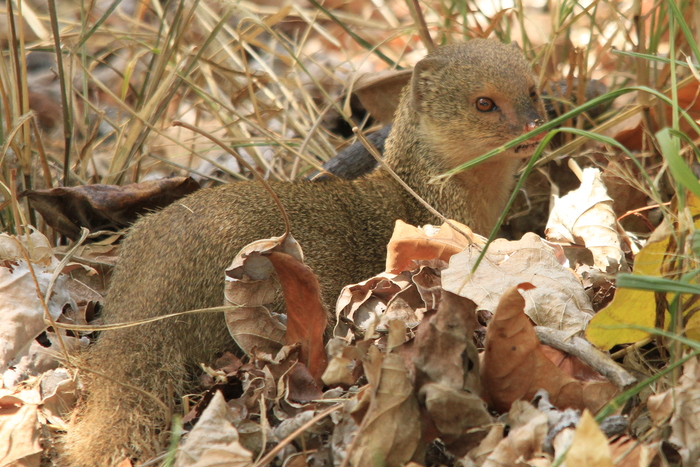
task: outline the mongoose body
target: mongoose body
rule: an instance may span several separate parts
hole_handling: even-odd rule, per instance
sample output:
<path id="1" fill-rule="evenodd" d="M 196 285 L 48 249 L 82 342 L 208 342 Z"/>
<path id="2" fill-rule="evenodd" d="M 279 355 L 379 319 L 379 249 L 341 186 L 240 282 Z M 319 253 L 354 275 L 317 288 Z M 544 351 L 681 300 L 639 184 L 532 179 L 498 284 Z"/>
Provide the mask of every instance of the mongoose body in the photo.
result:
<path id="1" fill-rule="evenodd" d="M 422 197 L 444 215 L 469 225 L 478 233 L 487 234 L 494 225 L 513 187 L 515 171 L 522 158 L 531 155 L 537 142 L 531 141 L 438 185 L 427 184 L 428 180 L 534 129 L 543 121 L 544 112 L 533 76 L 519 48 L 488 40 L 474 40 L 437 49 L 416 65 L 411 85 L 405 89 L 386 148 L 385 162 Z M 201 362 L 211 362 L 217 353 L 234 347 L 221 314 L 205 313 L 102 333 L 95 345 L 77 357 L 81 365 L 92 370 L 80 373 L 87 398 L 78 408 L 75 422 L 66 435 L 63 465 L 107 467 L 126 457 L 146 459 L 167 446 L 167 419 L 161 406 L 142 392 L 151 393 L 169 407 L 194 384 L 191 371 Z M 197 192 L 137 222 L 125 240 L 103 311 L 105 323 L 121 323 L 175 312 L 223 305 L 223 271 L 245 244 L 284 232 L 279 210 L 258 182 L 241 182 Z M 325 304 L 332 306 L 342 286 L 364 279 L 384 269 L 385 247 L 397 218 L 418 225 L 439 221 L 388 174 L 380 170 L 356 181 L 338 180 L 271 183 L 291 218 L 292 232 L 304 250 L 307 262 L 319 277 Z"/>

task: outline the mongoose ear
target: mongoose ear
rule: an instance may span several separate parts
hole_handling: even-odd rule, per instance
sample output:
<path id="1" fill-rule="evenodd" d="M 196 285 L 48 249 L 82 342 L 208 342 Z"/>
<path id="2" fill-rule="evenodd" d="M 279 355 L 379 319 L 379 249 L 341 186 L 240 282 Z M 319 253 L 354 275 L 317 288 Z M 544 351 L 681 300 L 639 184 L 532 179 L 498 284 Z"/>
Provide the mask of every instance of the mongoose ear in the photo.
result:
<path id="1" fill-rule="evenodd" d="M 412 103 L 415 109 L 419 112 L 421 112 L 421 105 L 424 99 L 426 93 L 432 85 L 433 79 L 436 71 L 444 65 L 442 60 L 438 58 L 428 56 L 417 63 L 414 69 L 411 84 Z"/>
<path id="2" fill-rule="evenodd" d="M 511 45 L 514 49 L 518 51 L 522 51 L 522 49 L 517 41 L 513 41 L 512 40 Z"/>

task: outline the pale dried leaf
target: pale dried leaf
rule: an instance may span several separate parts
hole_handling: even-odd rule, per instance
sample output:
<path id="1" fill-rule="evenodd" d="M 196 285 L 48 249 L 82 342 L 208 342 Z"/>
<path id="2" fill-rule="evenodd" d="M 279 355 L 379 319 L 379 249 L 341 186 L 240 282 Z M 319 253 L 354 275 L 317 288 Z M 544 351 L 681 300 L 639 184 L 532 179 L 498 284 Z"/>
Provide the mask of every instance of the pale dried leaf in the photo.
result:
<path id="1" fill-rule="evenodd" d="M 13 387 L 17 384 L 30 378 L 55 369 L 60 365 L 62 358 L 62 348 L 55 333 L 49 332 L 45 334 L 50 344 L 47 348 L 35 339 L 16 356 L 13 361 L 12 366 L 5 371 L 2 375 L 2 382 L 5 387 Z M 82 345 L 87 345 L 90 340 L 86 337 L 81 338 L 64 335 L 61 338 L 67 351 L 71 352 L 76 350 Z"/>
<path id="2" fill-rule="evenodd" d="M 0 295 L 3 299 L 0 303 L 0 372 L 4 372 L 17 358 L 24 354 L 26 350 L 37 336 L 47 328 L 44 322 L 44 308 L 38 297 L 34 281 L 30 269 L 24 260 L 19 260 L 13 265 L 0 265 Z M 64 306 L 70 304 L 75 310 L 77 307 L 69 295 L 65 285 L 69 279 L 67 275 L 59 275 L 54 285 L 52 294 L 48 302 L 48 309 L 54 319 L 61 315 Z M 45 293 L 58 263 L 54 258 L 51 266 L 34 264 L 33 268 L 41 293 Z"/>
<path id="3" fill-rule="evenodd" d="M 548 241 L 566 242 L 587 247 L 592 253 L 595 267 L 606 273 L 615 273 L 620 267 L 627 268 L 624 254 L 620 247 L 620 240 L 617 229 L 617 222 L 615 213 L 613 209 L 613 201 L 608 195 L 599 170 L 595 168 L 586 168 L 583 172 L 581 187 L 556 200 L 545 231 Z"/>
<path id="4" fill-rule="evenodd" d="M 697 465 L 700 461 L 700 416 L 698 409 L 698 400 L 700 400 L 700 366 L 696 357 L 684 363 L 683 375 L 679 380 L 679 385 L 660 394 L 650 396 L 647 403 L 652 420 L 657 424 L 668 423 L 672 431 L 668 441 L 678 447 L 685 465 Z"/>
<path id="5" fill-rule="evenodd" d="M 533 407 L 528 403 L 523 401 L 517 401 L 511 408 L 509 416 L 514 422 L 507 437 L 501 440 L 493 451 L 487 458 L 483 464 L 484 467 L 500 467 L 506 465 L 529 465 L 523 461 L 531 459 L 541 451 L 542 444 L 546 436 L 548 428 L 548 420 L 546 415 Z"/>
<path id="6" fill-rule="evenodd" d="M 38 404 L 24 404 L 18 399 L 11 396 L 0 397 L 0 446 L 4 446 L 0 451 L 0 465 L 4 466 L 12 464 L 27 466 L 38 466 L 40 461 L 40 454 L 37 459 L 36 454 L 42 452 L 40 441 L 40 428 L 38 418 Z"/>
<path id="7" fill-rule="evenodd" d="M 372 465 L 379 459 L 388 467 L 401 466 L 410 460 L 419 447 L 421 435 L 420 413 L 417 401 L 413 393 L 413 386 L 401 357 L 395 354 L 387 354 L 383 360 L 378 385 L 374 387 L 369 409 L 363 420 L 357 435 L 354 448 L 350 455 L 351 457 L 350 465 L 357 467 Z"/>
<path id="8" fill-rule="evenodd" d="M 505 423 L 501 422 L 497 422 L 492 424 L 487 435 L 478 446 L 474 448 L 466 455 L 461 460 L 462 464 L 466 466 L 473 466 L 471 465 L 481 466 L 492 453 L 504 438 Z"/>
<path id="9" fill-rule="evenodd" d="M 275 251 L 283 252 L 303 261 L 303 253 L 299 245 L 293 237 L 291 235 L 284 237 L 274 237 L 253 242 L 243 247 L 226 271 L 225 305 L 237 305 L 241 307 L 225 313 L 226 322 L 232 336 L 240 348 L 249 355 L 254 347 L 266 353 L 275 354 L 285 343 L 285 327 L 265 306 L 281 296 L 279 282 L 274 272 L 273 263 L 263 254 Z"/>
<path id="10" fill-rule="evenodd" d="M 567 465 L 578 466 L 613 467 L 610 448 L 608 440 L 589 411 L 585 410 L 582 415 L 575 432 L 572 444 L 568 451 L 566 458 Z"/>
<path id="11" fill-rule="evenodd" d="M 66 429 L 68 428 L 68 422 L 72 410 L 75 406 L 77 399 L 77 382 L 66 368 L 59 368 L 58 369 L 49 371 L 42 375 L 41 382 L 41 391 L 43 399 L 41 410 L 44 417 L 53 425 Z"/>
<path id="12" fill-rule="evenodd" d="M 213 465 L 224 465 L 232 467 L 245 467 L 253 465 L 252 453 L 240 445 L 238 432 L 233 424 L 234 420 L 221 392 L 216 393 L 182 446 L 178 450 L 175 467 L 201 467 Z"/>
<path id="13" fill-rule="evenodd" d="M 16 261 L 25 259 L 20 245 L 23 246 L 27 253 L 31 262 L 46 267 L 54 264 L 53 250 L 47 237 L 40 232 L 32 229 L 29 235 L 17 236 L 13 236 L 6 233 L 0 233 L 0 260 Z"/>
<path id="14" fill-rule="evenodd" d="M 490 246 L 487 253 L 474 274 L 469 275 L 481 249 L 471 245 L 450 259 L 450 266 L 442 272 L 443 289 L 474 300 L 479 309 L 494 311 L 503 293 L 509 288 L 523 282 L 531 282 L 536 288 L 525 293 L 525 313 L 538 325 L 566 331 L 572 334 L 584 330 L 594 314 L 588 296 L 572 271 L 562 266 L 551 248 L 545 244 L 541 238 L 529 232 L 519 241 L 496 240 Z"/>
<path id="15" fill-rule="evenodd" d="M 402 89 L 407 85 L 410 80 L 412 73 L 412 69 L 405 69 L 403 70 L 383 70 L 378 72 L 366 73 L 362 74 L 355 82 L 353 87 L 353 91 L 359 98 L 366 110 L 377 120 L 385 124 L 392 121 L 399 102 Z"/>

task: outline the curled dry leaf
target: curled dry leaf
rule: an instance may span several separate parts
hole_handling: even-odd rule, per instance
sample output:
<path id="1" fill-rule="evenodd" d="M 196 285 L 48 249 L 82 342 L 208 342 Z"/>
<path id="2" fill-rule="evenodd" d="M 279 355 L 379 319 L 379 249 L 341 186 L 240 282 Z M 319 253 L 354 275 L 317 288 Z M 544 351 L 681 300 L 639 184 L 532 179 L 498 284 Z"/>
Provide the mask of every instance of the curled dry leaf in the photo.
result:
<path id="1" fill-rule="evenodd" d="M 387 247 L 387 254 L 386 271 L 397 274 L 405 270 L 414 269 L 414 261 L 438 258 L 446 262 L 455 254 L 460 252 L 471 243 L 485 245 L 485 239 L 473 233 L 469 227 L 455 221 L 450 222 L 457 226 L 463 233 L 458 232 L 446 223 L 442 224 L 437 230 L 434 226 L 416 227 L 397 219 L 394 231 Z"/>
<path id="2" fill-rule="evenodd" d="M 567 465 L 580 466 L 612 467 L 613 465 L 609 443 L 607 438 L 601 430 L 591 414 L 588 410 L 584 410 L 575 432 L 572 444 L 566 455 L 566 459 Z"/>
<path id="3" fill-rule="evenodd" d="M 0 302 L 0 372 L 5 372 L 11 364 L 28 352 L 29 347 L 37 336 L 47 328 L 44 319 L 44 307 L 38 297 L 32 271 L 36 277 L 42 297 L 46 292 L 55 275 L 52 295 L 47 302 L 48 311 L 54 319 L 58 318 L 67 304 L 74 309 L 78 309 L 67 290 L 66 284 L 69 280 L 68 276 L 55 270 L 59 263 L 52 253 L 48 239 L 37 231 L 28 236 L 16 237 L 0 233 L 0 294 L 3 298 Z M 28 265 L 23 258 L 19 244 L 23 243 L 33 264 Z"/>
<path id="4" fill-rule="evenodd" d="M 185 442 L 178 450 L 176 460 L 175 467 L 197 467 L 214 466 L 247 467 L 253 465 L 252 453 L 240 445 L 238 432 L 233 424 L 235 420 L 228 407 L 221 392 L 217 392 L 188 436 Z"/>
<path id="5" fill-rule="evenodd" d="M 29 198 L 32 207 L 37 210 L 51 227 L 72 239 L 79 239 L 81 226 L 93 231 L 100 230 L 119 230 L 129 225 L 146 212 L 159 209 L 199 189 L 199 184 L 190 177 L 175 177 L 161 180 L 152 180 L 121 186 L 96 184 L 73 187 L 62 187 L 40 190 L 26 190 L 18 196 Z"/>
<path id="6" fill-rule="evenodd" d="M 410 277 L 406 274 L 397 275 L 388 273 L 383 273 L 355 285 L 349 285 L 343 288 L 336 304 L 336 314 L 337 320 L 333 335 L 351 341 L 354 332 L 347 323 L 352 322 L 358 328 L 371 335 L 381 323 L 386 326 L 387 322 L 384 318 L 389 300 L 410 285 Z"/>
<path id="7" fill-rule="evenodd" d="M 362 420 L 355 439 L 349 449 L 350 465 L 360 467 L 376 464 L 377 460 L 382 460 L 387 467 L 400 466 L 411 460 L 421 445 L 421 424 L 419 407 L 413 389 L 413 384 L 401 356 L 392 352 L 382 357 L 378 352 L 373 352 L 373 356 L 368 363 L 370 367 L 364 368 L 371 386 L 369 406 Z"/>
<path id="8" fill-rule="evenodd" d="M 480 247 L 471 245 L 451 258 L 449 267 L 442 272 L 442 283 L 444 289 L 475 301 L 479 309 L 491 311 L 495 310 L 503 294 L 508 288 L 524 282 L 532 283 L 537 288 L 527 291 L 525 313 L 538 325 L 566 331 L 571 334 L 584 330 L 594 314 L 588 297 L 573 272 L 560 264 L 554 252 L 536 234 L 528 233 L 519 241 L 508 241 L 500 238 L 493 242 L 474 274 L 470 273 L 481 251 Z"/>
<path id="9" fill-rule="evenodd" d="M 481 375 L 485 399 L 490 402 L 497 411 L 505 413 L 516 400 L 531 400 L 539 389 L 545 389 L 551 396 L 551 403 L 559 408 L 588 408 L 595 413 L 619 391 L 611 382 L 583 382 L 570 377 L 559 369 L 543 353 L 530 320 L 524 313 L 525 300 L 517 289 L 532 289 L 532 284 L 520 284 L 519 287 L 511 287 L 503 296 L 487 329 L 485 349 L 481 364 Z"/>
<path id="10" fill-rule="evenodd" d="M 38 403 L 25 402 L 19 395 L 11 395 L 4 391 L 0 396 L 0 447 L 0 465 L 4 466 L 19 465 L 29 467 L 40 466 L 42 448 L 40 442 L 41 432 L 38 417 Z M 37 393 L 35 399 L 39 398 Z"/>
<path id="11" fill-rule="evenodd" d="M 700 424 L 700 414 L 697 403 L 700 398 L 700 366 L 697 358 L 693 358 L 684 363 L 683 374 L 677 386 L 657 395 L 650 396 L 647 404 L 652 421 L 659 425 L 664 425 L 670 417 L 669 424 L 672 432 L 667 441 L 678 447 L 683 460 L 683 465 L 697 465 L 700 461 L 700 433 L 697 428 Z"/>
<path id="12" fill-rule="evenodd" d="M 565 242 L 586 247 L 593 255 L 594 266 L 604 272 L 614 273 L 620 270 L 627 270 L 625 256 L 620 246 L 616 217 L 613 207 L 613 200 L 608 195 L 599 170 L 595 168 L 586 168 L 583 172 L 583 179 L 579 188 L 556 200 L 545 231 L 548 240 L 558 242 Z"/>
<path id="13" fill-rule="evenodd" d="M 323 336 L 327 323 L 327 316 L 321 302 L 318 282 L 310 269 L 303 264 L 303 252 L 294 238 L 289 235 L 284 237 L 275 237 L 254 242 L 244 247 L 226 272 L 227 280 L 225 294 L 226 304 L 239 305 L 237 309 L 226 312 L 226 322 L 231 334 L 241 349 L 250 355 L 254 348 L 272 355 L 276 354 L 286 342 L 301 343 L 301 360 L 319 381 L 327 364 L 323 342 Z M 288 328 L 284 326 L 264 305 L 274 302 L 279 296 L 280 284 L 287 307 Z"/>
<path id="14" fill-rule="evenodd" d="M 431 421 L 448 450 L 455 455 L 463 455 L 481 441 L 488 433 L 492 419 L 479 395 L 481 388 L 479 370 L 478 353 L 472 337 L 478 325 L 475 305 L 471 300 L 443 291 L 441 300 L 436 313 L 429 319 L 423 321 L 417 330 L 414 345 L 414 362 L 416 370 L 416 386 L 420 400 L 425 407 L 426 415 Z"/>
<path id="15" fill-rule="evenodd" d="M 353 85 L 353 93 L 357 95 L 365 109 L 377 120 L 385 124 L 392 121 L 399 102 L 402 89 L 406 86 L 410 80 L 412 73 L 412 69 L 405 69 L 401 70 L 384 70 L 377 72 L 367 73 L 360 75 Z"/>
<path id="16" fill-rule="evenodd" d="M 523 401 L 518 401 L 510 407 L 509 416 L 510 430 L 507 437 L 503 438 L 488 456 L 482 465 L 486 467 L 499 467 L 509 465 L 533 465 L 528 463 L 521 463 L 518 461 L 526 461 L 531 459 L 541 452 L 543 442 L 547 434 L 548 426 L 548 419 L 546 415 L 533 407 L 530 403 Z M 484 449 L 478 451 L 483 456 Z"/>
<path id="17" fill-rule="evenodd" d="M 354 336 L 349 322 L 353 323 L 355 327 L 370 335 L 377 329 L 385 329 L 391 319 L 400 319 L 413 328 L 420 322 L 425 310 L 433 310 L 437 307 L 440 282 L 439 270 L 444 268 L 447 262 L 452 255 L 463 250 L 468 243 L 467 236 L 471 236 L 475 242 L 485 243 L 483 238 L 473 234 L 469 228 L 456 222 L 452 221 L 464 234 L 455 230 L 447 224 L 443 224 L 439 229 L 429 226 L 418 228 L 397 220 L 388 248 L 386 272 L 358 284 L 347 286 L 342 291 L 336 307 L 337 323 L 333 335 L 351 341 Z"/>

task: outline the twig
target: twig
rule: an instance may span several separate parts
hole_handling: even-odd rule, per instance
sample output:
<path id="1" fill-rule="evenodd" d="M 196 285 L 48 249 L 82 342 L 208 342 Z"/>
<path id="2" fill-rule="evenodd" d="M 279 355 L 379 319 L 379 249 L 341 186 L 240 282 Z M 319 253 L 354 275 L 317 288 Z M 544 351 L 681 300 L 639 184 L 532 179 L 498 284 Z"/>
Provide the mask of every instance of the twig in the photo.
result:
<path id="1" fill-rule="evenodd" d="M 582 338 L 578 337 L 569 337 L 568 333 L 550 328 L 541 326 L 536 326 L 535 331 L 540 342 L 563 352 L 573 355 L 609 380 L 618 387 L 622 389 L 627 389 L 637 383 L 637 379 L 615 362 L 607 355 Z"/>
<path id="2" fill-rule="evenodd" d="M 420 37 L 428 52 L 432 52 L 435 48 L 435 45 L 431 37 L 423 14 L 419 4 L 418 0 L 406 0 L 412 17 L 417 27 Z"/>
<path id="3" fill-rule="evenodd" d="M 345 405 L 341 403 L 332 406 L 321 412 L 305 423 L 289 435 L 273 448 L 263 457 L 254 464 L 254 467 L 261 467 L 270 463 L 279 452 L 300 435 L 314 424 L 327 416 L 343 407 Z"/>

